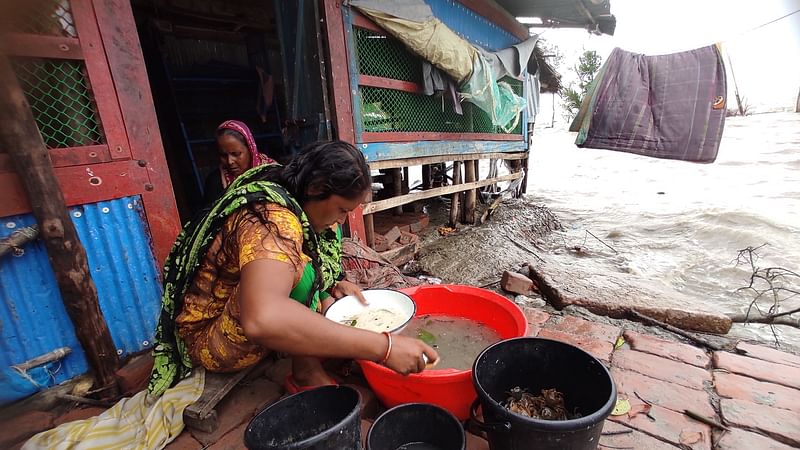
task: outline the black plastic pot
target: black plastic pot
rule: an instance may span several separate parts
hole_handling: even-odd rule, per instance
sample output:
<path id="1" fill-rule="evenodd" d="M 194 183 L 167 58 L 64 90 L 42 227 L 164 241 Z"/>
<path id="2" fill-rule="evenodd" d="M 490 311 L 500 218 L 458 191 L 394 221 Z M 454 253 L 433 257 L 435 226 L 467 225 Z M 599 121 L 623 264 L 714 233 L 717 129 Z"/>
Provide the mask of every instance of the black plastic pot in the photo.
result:
<path id="1" fill-rule="evenodd" d="M 490 450 L 519 450 L 526 449 L 549 450 L 592 450 L 597 448 L 602 431 L 604 421 L 612 411 L 616 401 L 616 388 L 608 370 L 595 358 L 577 347 L 557 341 L 542 338 L 525 337 L 501 341 L 485 349 L 477 358 L 473 367 L 473 382 L 479 398 L 472 407 L 473 421 L 487 432 Z M 566 410 L 572 411 L 576 409 L 583 416 L 577 419 L 558 421 L 541 420 L 510 412 L 500 404 L 508 398 L 507 392 L 517 385 L 536 395 L 543 389 L 554 388 L 564 394 Z M 484 422 L 477 421 L 474 417 L 478 404 L 482 407 Z"/>
<path id="2" fill-rule="evenodd" d="M 247 448 L 253 450 L 345 449 L 360 450 L 360 422 L 359 415 L 361 399 L 359 394 L 355 389 L 345 386 L 324 386 L 319 388 L 294 394 L 271 405 L 262 411 L 251 420 L 245 431 L 244 440 Z"/>
<path id="3" fill-rule="evenodd" d="M 368 433 L 366 443 L 367 450 L 396 450 L 400 448 L 440 450 L 465 450 L 465 434 L 461 423 L 448 411 L 435 405 L 424 403 L 411 403 L 397 406 L 385 412 L 377 418 Z"/>

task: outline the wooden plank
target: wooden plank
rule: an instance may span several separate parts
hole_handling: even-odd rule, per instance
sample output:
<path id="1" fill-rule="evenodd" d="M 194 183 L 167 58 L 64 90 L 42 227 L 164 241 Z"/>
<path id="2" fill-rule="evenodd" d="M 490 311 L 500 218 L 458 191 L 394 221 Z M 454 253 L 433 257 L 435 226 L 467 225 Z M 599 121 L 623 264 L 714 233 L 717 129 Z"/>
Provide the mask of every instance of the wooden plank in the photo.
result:
<path id="1" fill-rule="evenodd" d="M 364 206 L 364 214 L 370 214 L 392 208 L 396 206 L 405 204 L 424 199 L 478 188 L 504 181 L 512 181 L 521 177 L 523 173 L 514 173 L 489 179 L 456 185 L 445 186 L 424 191 L 417 192 L 393 198 L 369 203 Z"/>
<path id="2" fill-rule="evenodd" d="M 447 155 L 452 157 L 444 161 L 451 161 L 456 160 L 458 155 L 482 153 L 510 153 L 523 152 L 527 150 L 525 141 L 483 141 L 469 140 L 467 141 L 435 141 L 401 142 L 363 143 L 357 145 L 369 163 L 377 161 L 395 160 L 409 158 L 416 158 Z"/>
<path id="3" fill-rule="evenodd" d="M 519 134 L 472 133 L 427 132 L 363 132 L 361 138 L 361 143 L 386 142 L 407 142 L 430 141 L 442 140 L 455 141 L 465 140 L 482 141 L 515 141 L 524 142 L 523 136 Z"/>
<path id="4" fill-rule="evenodd" d="M 131 159 L 130 146 L 123 123 L 119 105 L 117 99 L 117 90 L 111 76 L 109 66 L 100 36 L 94 11 L 89 0 L 73 0 L 71 4 L 73 16 L 85 58 L 85 67 L 90 87 L 107 145 L 110 151 L 111 158 L 115 160 Z"/>
<path id="5" fill-rule="evenodd" d="M 68 212 L 44 143 L 26 98 L 6 57 L 2 56 L 0 60 L 0 96 L 4 101 L 0 103 L 0 120 L 4 124 L 0 133 L 0 145 L 6 149 L 19 173 L 25 173 L 20 182 L 33 206 L 33 212 L 66 310 L 95 379 L 95 389 L 99 390 L 100 400 L 117 397 L 118 391 L 115 372 L 119 364 L 115 346 L 99 305 L 98 294 L 89 269 L 87 255 Z"/>
<path id="6" fill-rule="evenodd" d="M 94 145 L 87 146 L 52 149 L 48 150 L 53 167 L 63 167 L 79 165 L 85 165 L 102 163 L 112 161 L 109 152 L 107 145 Z M 9 156 L 5 153 L 0 153 L 0 173 L 11 173 L 15 172 L 14 168 Z"/>
<path id="7" fill-rule="evenodd" d="M 451 204 L 449 214 L 449 227 L 457 227 L 460 205 L 460 194 L 458 191 L 451 194 Z M 461 182 L 461 161 L 454 161 L 453 166 L 453 174 L 452 178 L 453 182 L 453 187 L 457 187 Z"/>
<path id="8" fill-rule="evenodd" d="M 348 228 L 349 226 L 350 237 L 360 240 L 362 242 L 366 242 L 366 238 L 365 221 L 363 217 L 363 206 L 359 205 L 356 209 L 348 213 L 347 222 Z"/>
<path id="9" fill-rule="evenodd" d="M 72 147 L 66 148 L 50 149 L 49 152 L 53 167 L 63 167 L 95 164 L 112 161 L 112 159 L 107 145 L 94 145 L 90 146 Z"/>
<path id="10" fill-rule="evenodd" d="M 516 153 L 496 153 L 460 154 L 398 159 L 370 162 L 369 166 L 371 170 L 375 170 L 399 167 L 408 167 L 412 166 L 423 165 L 423 184 L 425 180 L 424 173 L 425 169 L 424 165 L 453 161 L 463 161 L 487 159 L 496 159 L 513 160 L 524 159 L 528 157 L 528 152 Z M 431 168 L 428 168 L 429 173 Z"/>
<path id="11" fill-rule="evenodd" d="M 149 180 L 141 194 L 158 266 L 162 266 L 181 227 L 152 98 L 149 83 L 129 0 L 92 0 L 101 36 L 116 89 L 117 96 L 130 146 L 131 157 L 143 163 Z"/>
<path id="12" fill-rule="evenodd" d="M 329 0 L 324 2 L 324 16 L 327 48 L 330 65 L 330 75 L 331 93 L 333 97 L 333 110 L 336 122 L 337 138 L 355 145 L 355 135 L 353 125 L 353 119 L 348 62 L 348 55 L 346 47 L 346 40 L 341 2 Z"/>
<path id="13" fill-rule="evenodd" d="M 360 74 L 358 84 L 364 86 L 392 89 L 421 95 L 424 95 L 424 91 L 423 87 L 416 83 L 406 81 Z"/>
<path id="14" fill-rule="evenodd" d="M 68 37 L 48 36 L 17 33 L 9 33 L 0 38 L 0 49 L 8 55 L 17 56 L 59 59 L 82 60 L 84 57 L 79 39 Z"/>
<path id="15" fill-rule="evenodd" d="M 353 26 L 366 29 L 382 35 L 387 35 L 386 31 L 384 30 L 374 22 L 358 11 L 354 9 L 350 11 L 352 11 L 353 17 Z"/>
<path id="16" fill-rule="evenodd" d="M 63 167 L 54 169 L 59 188 L 63 193 L 66 206 L 71 206 L 124 197 L 138 194 L 145 190 L 149 181 L 147 175 L 147 169 L 141 167 L 134 161 L 129 160 L 96 164 L 88 166 L 75 166 Z M 31 206 L 22 185 L 22 178 L 15 172 L 0 173 L 0 192 L 3 192 L 3 202 L 0 202 L 0 217 L 27 213 L 31 211 Z M 28 176 L 27 170 L 24 175 Z"/>
<path id="17" fill-rule="evenodd" d="M 475 224 L 475 211 L 477 195 L 475 189 L 471 189 L 466 192 L 464 208 L 464 223 L 469 224 Z M 464 164 L 465 169 L 464 171 L 465 183 L 470 183 L 477 180 L 476 174 L 475 161 L 466 161 Z"/>
<path id="18" fill-rule="evenodd" d="M 375 236 L 374 219 L 372 215 L 364 212 L 364 205 L 362 205 L 361 210 L 362 210 L 364 227 L 365 229 L 365 242 L 371 249 L 375 243 Z M 366 200 L 368 203 L 372 201 L 372 190 L 370 189 L 367 195 Z"/>

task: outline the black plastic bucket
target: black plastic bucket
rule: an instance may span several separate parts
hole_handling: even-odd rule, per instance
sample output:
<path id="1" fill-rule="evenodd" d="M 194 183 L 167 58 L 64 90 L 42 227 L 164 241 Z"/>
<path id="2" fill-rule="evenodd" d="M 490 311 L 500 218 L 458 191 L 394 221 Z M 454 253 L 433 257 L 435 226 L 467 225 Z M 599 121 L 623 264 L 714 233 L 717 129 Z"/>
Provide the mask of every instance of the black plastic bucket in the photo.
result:
<path id="1" fill-rule="evenodd" d="M 465 434 L 461 423 L 448 411 L 435 405 L 424 403 L 411 403 L 397 406 L 385 412 L 379 416 L 369 430 L 366 441 L 367 450 L 396 450 L 400 449 L 439 450 L 465 450 Z"/>
<path id="2" fill-rule="evenodd" d="M 604 421 L 612 411 L 616 401 L 616 388 L 608 370 L 595 358 L 577 347 L 557 341 L 542 338 L 524 337 L 501 341 L 485 349 L 477 358 L 473 367 L 473 382 L 479 398 L 472 407 L 473 417 L 479 401 L 482 408 L 484 423 L 479 422 L 473 418 L 475 423 L 486 431 L 491 450 L 554 449 L 589 450 L 596 449 L 601 435 Z M 507 392 L 516 385 L 538 396 L 541 390 L 554 388 L 563 393 L 567 412 L 576 410 L 583 416 L 576 419 L 557 421 L 535 419 L 509 411 L 500 404 L 508 398 Z"/>
<path id="3" fill-rule="evenodd" d="M 361 399 L 360 395 L 355 389 L 345 386 L 324 386 L 316 389 L 301 392 L 287 397 L 269 406 L 254 417 L 245 430 L 244 439 L 246 447 L 252 450 L 347 449 L 360 450 L 360 422 L 359 415 Z"/>

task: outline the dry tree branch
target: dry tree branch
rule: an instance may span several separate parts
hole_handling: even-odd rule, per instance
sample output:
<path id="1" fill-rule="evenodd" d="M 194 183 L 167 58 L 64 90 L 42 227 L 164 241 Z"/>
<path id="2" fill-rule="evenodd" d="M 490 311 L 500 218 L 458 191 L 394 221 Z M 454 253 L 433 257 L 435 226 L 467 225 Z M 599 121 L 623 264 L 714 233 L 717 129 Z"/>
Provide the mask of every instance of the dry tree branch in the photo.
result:
<path id="1" fill-rule="evenodd" d="M 800 274 L 794 271 L 780 267 L 772 267 L 760 268 L 757 264 L 759 257 L 758 250 L 767 245 L 766 243 L 756 247 L 750 246 L 744 249 L 739 250 L 735 261 L 736 265 L 748 265 L 751 272 L 748 285 L 737 289 L 736 292 L 749 291 L 754 294 L 745 314 L 731 317 L 734 322 L 747 323 L 762 323 L 772 325 L 785 325 L 800 328 L 800 318 L 790 317 L 794 314 L 800 313 L 800 307 L 787 311 L 780 311 L 781 303 L 800 295 Z M 759 301 L 767 297 L 770 302 L 769 308 L 764 312 Z M 759 313 L 759 317 L 750 317 L 754 309 Z"/>

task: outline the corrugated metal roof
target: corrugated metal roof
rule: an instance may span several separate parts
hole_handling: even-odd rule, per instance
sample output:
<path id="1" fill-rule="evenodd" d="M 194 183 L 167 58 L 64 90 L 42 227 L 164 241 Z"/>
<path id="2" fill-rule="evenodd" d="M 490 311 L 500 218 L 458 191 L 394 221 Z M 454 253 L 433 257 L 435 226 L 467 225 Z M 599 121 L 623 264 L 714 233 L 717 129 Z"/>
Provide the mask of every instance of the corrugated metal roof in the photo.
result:
<path id="1" fill-rule="evenodd" d="M 139 197 L 135 196 L 69 208 L 69 213 L 87 253 L 89 267 L 98 292 L 100 306 L 120 356 L 139 351 L 151 345 L 160 306 L 161 285 Z M 41 384 L 47 386 L 59 383 L 86 372 L 88 367 L 69 318 L 66 313 L 44 246 L 40 240 L 25 246 L 22 256 L 6 256 L 0 263 L 0 377 L 5 382 L 21 383 L 20 396 L 24 396 L 24 386 L 29 383 L 8 370 L 9 366 L 23 362 L 61 347 L 71 347 L 72 353 L 59 362 L 50 364 L 31 375 Z M 34 225 L 36 220 L 30 214 L 0 219 L 0 237 L 6 237 L 17 228 Z M 12 394 L 0 392 L 0 403 Z"/>
<path id="2" fill-rule="evenodd" d="M 611 13 L 610 0 L 496 0 L 499 5 L 516 17 L 538 17 L 543 20 L 544 26 L 559 27 L 587 28 L 591 31 L 613 35 L 616 25 L 616 19 Z"/>

